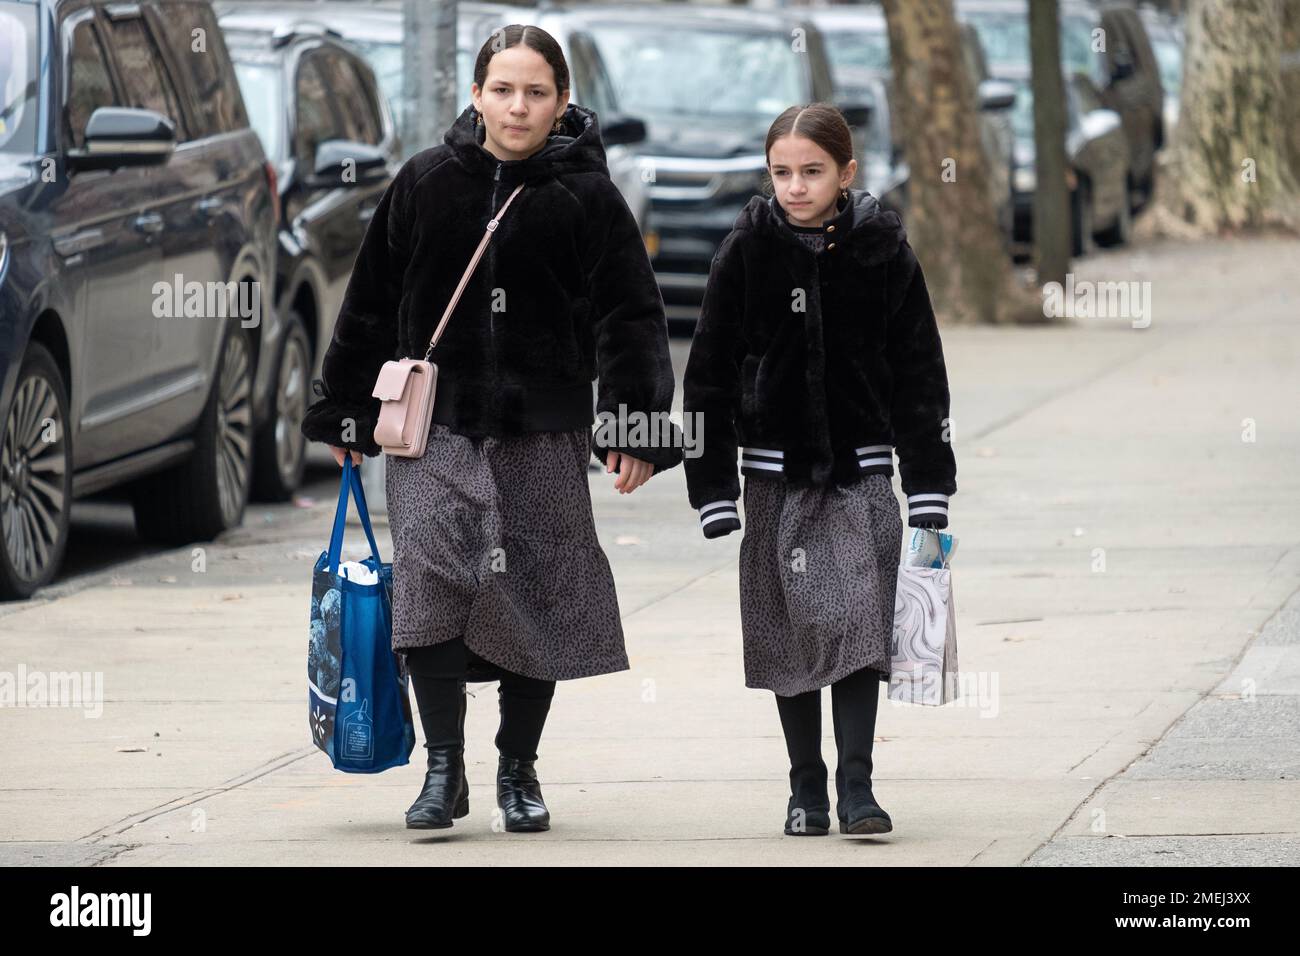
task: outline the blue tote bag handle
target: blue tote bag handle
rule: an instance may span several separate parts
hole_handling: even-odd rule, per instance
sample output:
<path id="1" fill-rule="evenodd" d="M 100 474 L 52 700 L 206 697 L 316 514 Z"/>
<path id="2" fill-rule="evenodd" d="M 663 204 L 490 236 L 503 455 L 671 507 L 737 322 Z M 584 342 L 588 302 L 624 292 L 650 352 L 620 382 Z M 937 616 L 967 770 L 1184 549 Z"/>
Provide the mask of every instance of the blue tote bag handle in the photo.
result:
<path id="1" fill-rule="evenodd" d="M 358 514 L 372 551 L 377 568 L 381 561 L 377 544 L 374 536 L 358 467 L 354 466 L 350 452 L 345 452 L 338 502 L 329 546 L 327 567 L 331 574 L 337 575 L 339 566 L 347 512 L 349 487 L 355 501 Z"/>

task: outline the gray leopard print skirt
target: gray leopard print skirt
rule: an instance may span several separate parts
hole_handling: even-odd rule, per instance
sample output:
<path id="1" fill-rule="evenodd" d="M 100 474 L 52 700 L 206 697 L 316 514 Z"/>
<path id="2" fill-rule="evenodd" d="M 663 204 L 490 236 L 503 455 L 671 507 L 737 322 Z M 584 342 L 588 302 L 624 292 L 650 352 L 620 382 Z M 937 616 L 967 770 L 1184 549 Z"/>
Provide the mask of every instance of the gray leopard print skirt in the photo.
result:
<path id="1" fill-rule="evenodd" d="M 903 527 L 900 509 L 889 475 L 869 474 L 848 486 L 790 487 L 781 477 L 746 477 L 743 491 L 744 515 L 740 559 L 740 601 L 746 686 L 789 696 L 824 687 L 864 667 L 878 671 L 881 681 L 889 678 L 897 570 L 902 552 Z"/>
<path id="2" fill-rule="evenodd" d="M 612 572 L 595 530 L 587 473 L 591 436 L 590 429 L 475 438 L 457 434 L 441 423 L 432 423 L 425 454 L 419 458 L 387 457 L 386 491 L 393 546 L 393 649 L 398 652 L 463 636 L 472 664 L 475 658 L 517 674 L 544 680 L 565 680 L 625 670 L 630 668 Z"/>

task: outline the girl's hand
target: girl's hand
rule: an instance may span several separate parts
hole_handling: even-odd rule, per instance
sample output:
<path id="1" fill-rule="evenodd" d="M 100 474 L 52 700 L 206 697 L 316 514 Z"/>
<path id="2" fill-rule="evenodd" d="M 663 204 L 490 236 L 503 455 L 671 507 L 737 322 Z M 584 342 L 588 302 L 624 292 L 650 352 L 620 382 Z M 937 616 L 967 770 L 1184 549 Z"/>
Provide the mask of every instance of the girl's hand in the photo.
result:
<path id="1" fill-rule="evenodd" d="M 338 466 L 342 468 L 344 464 L 344 457 L 348 450 L 344 448 L 333 446 L 328 446 Z M 364 457 L 360 451 L 352 450 L 351 454 L 354 465 L 361 465 Z"/>
<path id="2" fill-rule="evenodd" d="M 631 493 L 652 476 L 655 465 L 625 453 L 610 451 L 607 455 L 607 474 L 618 470 L 619 474 L 614 484 L 620 494 Z"/>

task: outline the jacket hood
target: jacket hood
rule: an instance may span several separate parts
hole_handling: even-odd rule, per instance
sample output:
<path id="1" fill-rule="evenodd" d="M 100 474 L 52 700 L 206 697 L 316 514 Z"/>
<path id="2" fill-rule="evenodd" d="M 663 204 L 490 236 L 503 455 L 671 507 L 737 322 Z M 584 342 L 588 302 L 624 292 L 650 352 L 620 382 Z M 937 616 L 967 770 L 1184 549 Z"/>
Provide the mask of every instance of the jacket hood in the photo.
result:
<path id="1" fill-rule="evenodd" d="M 535 153 L 520 160 L 500 160 L 484 148 L 485 129 L 475 124 L 479 114 L 472 104 L 465 109 L 446 132 L 443 141 L 450 145 L 459 161 L 469 170 L 494 174 L 499 164 L 501 168 L 500 182 L 510 184 L 578 172 L 599 171 L 608 175 L 606 155 L 596 114 L 589 109 L 570 102 L 561 121 L 561 130 L 548 135 L 546 143 Z"/>
<path id="2" fill-rule="evenodd" d="M 884 208 L 876 197 L 864 189 L 850 188 L 848 201 L 826 225 L 833 225 L 840 236 L 839 242 L 847 242 L 852 253 L 866 266 L 893 259 L 906 236 L 906 231 L 898 214 Z M 758 235 L 773 237 L 801 250 L 807 250 L 790 227 L 786 212 L 773 196 L 754 196 L 738 215 L 734 224 L 735 228 L 750 228 Z"/>

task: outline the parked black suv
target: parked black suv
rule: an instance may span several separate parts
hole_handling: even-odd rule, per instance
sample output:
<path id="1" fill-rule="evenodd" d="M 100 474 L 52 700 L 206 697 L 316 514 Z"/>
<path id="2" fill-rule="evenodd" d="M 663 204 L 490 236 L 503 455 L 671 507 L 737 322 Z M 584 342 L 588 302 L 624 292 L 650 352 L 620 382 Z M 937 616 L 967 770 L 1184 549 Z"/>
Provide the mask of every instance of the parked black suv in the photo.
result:
<path id="1" fill-rule="evenodd" d="M 739 210 L 763 188 L 766 176 L 765 136 L 772 121 L 790 105 L 835 99 L 830 65 L 820 34 L 804 9 L 770 10 L 692 4 L 598 3 L 565 8 L 577 28 L 592 36 L 612 77 L 615 97 L 625 110 L 645 122 L 649 136 L 637 145 L 649 184 L 651 222 L 659 240 L 651 255 L 669 319 L 696 320 L 716 247 L 730 231 Z M 869 113 L 863 104 L 839 103 L 852 127 L 865 127 Z"/>
<path id="2" fill-rule="evenodd" d="M 356 256 L 374 210 L 400 164 L 400 150 L 390 109 L 370 67 L 333 29 L 299 18 L 291 7 L 279 19 L 263 9 L 255 18 L 237 10 L 218 15 L 254 127 L 276 171 L 281 213 L 275 284 L 275 314 L 280 326 L 273 363 L 275 388 L 273 417 L 260 432 L 255 456 L 254 489 L 259 498 L 286 500 L 300 484 L 306 460 L 306 440 L 299 426 L 311 399 L 309 385 L 331 336 Z"/>
<path id="3" fill-rule="evenodd" d="M 241 521 L 249 489 L 254 436 L 272 387 L 263 356 L 277 347 L 270 297 L 277 212 L 274 173 L 253 130 L 217 23 L 207 0 L 0 0 L 0 89 L 17 95 L 0 106 L 0 565 L 0 598 L 26 597 L 54 577 L 66 547 L 71 499 L 128 482 L 140 535 L 171 544 L 210 538 Z"/>

